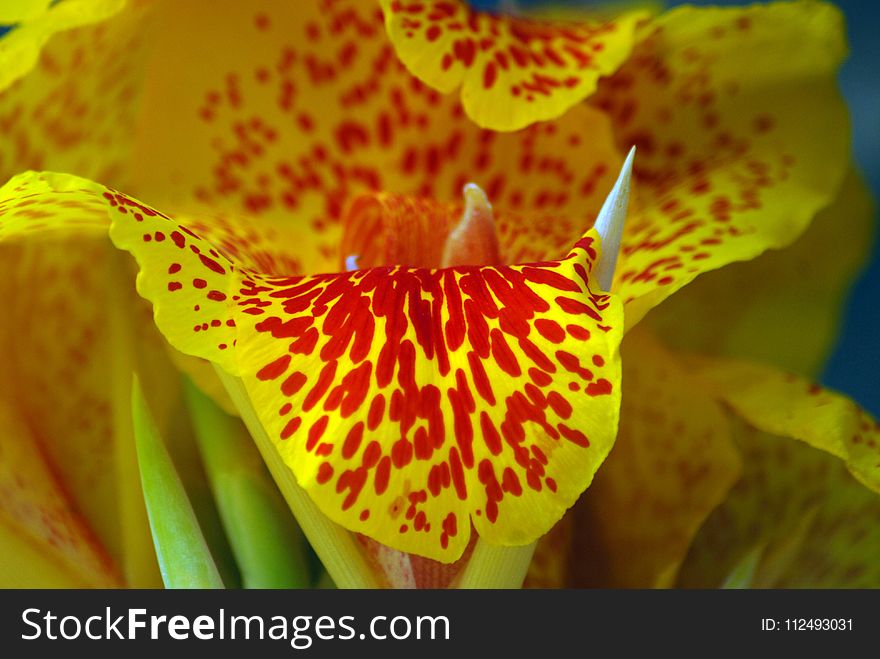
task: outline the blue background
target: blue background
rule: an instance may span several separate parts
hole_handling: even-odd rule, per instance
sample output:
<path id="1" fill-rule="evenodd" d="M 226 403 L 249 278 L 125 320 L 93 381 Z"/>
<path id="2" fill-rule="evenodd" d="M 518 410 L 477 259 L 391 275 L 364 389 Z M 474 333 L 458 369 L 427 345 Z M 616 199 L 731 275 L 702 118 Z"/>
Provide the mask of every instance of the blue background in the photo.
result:
<path id="1" fill-rule="evenodd" d="M 880 24 L 880 3 L 866 0 L 838 0 L 835 4 L 842 8 L 847 19 L 851 53 L 841 72 L 841 86 L 849 104 L 853 120 L 853 136 L 855 157 L 871 188 L 875 199 L 880 199 L 880 72 L 880 40 L 877 35 Z M 849 394 L 870 411 L 876 418 L 880 418 L 880 285 L 880 236 L 875 229 L 871 261 L 851 292 L 843 320 L 840 338 L 821 378 L 824 384 Z M 668 2 L 667 5 L 689 4 L 704 5 L 748 5 L 744 0 L 691 0 L 691 2 Z M 503 0 L 472 0 L 472 5 L 491 9 L 503 4 Z M 519 0 L 518 6 L 553 4 L 547 0 Z M 563 0 L 566 5 L 612 4 L 592 2 L 588 0 Z"/>

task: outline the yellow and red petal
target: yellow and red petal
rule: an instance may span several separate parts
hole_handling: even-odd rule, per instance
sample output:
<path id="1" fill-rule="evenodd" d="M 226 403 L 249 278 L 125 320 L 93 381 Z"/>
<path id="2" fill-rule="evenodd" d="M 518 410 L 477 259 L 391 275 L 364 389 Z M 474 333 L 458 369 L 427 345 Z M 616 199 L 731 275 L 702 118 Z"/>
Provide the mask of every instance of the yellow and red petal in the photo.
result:
<path id="1" fill-rule="evenodd" d="M 126 4 L 123 0 L 68 0 L 54 4 L 44 13 L 18 26 L 0 39 L 0 130 L 5 145 L 0 154 L 0 182 L 26 169 L 48 169 L 74 172 L 99 179 L 113 185 L 126 185 L 132 166 L 131 158 L 147 46 L 145 17 L 151 8 L 145 3 Z"/>
<path id="2" fill-rule="evenodd" d="M 679 575 L 679 585 L 686 587 L 718 587 L 739 562 L 750 552 L 759 551 L 759 563 L 750 585 L 754 587 L 765 585 L 760 560 L 779 553 L 781 548 L 794 544 L 795 548 L 808 530 L 817 509 L 828 490 L 828 473 L 834 460 L 824 460 L 820 452 L 758 431 L 738 419 L 732 418 L 731 428 L 743 461 L 743 474 L 725 500 L 708 518 L 696 537 Z M 782 551 L 783 558 L 790 560 L 791 552 Z"/>
<path id="3" fill-rule="evenodd" d="M 175 348 L 188 355 L 211 361 L 233 375 L 239 374 L 234 351 L 238 339 L 234 309 L 241 297 L 238 293 L 247 277 L 227 256 L 187 227 L 123 194 L 85 180 L 80 180 L 82 185 L 90 187 L 95 198 L 103 200 L 112 220 L 110 236 L 116 246 L 132 253 L 138 261 L 137 291 L 145 298 L 154 302 L 154 321 Z"/>
<path id="4" fill-rule="evenodd" d="M 49 2 L 33 1 L 17 3 L 11 8 L 5 5 L 2 9 L 4 23 L 17 23 L 14 30 L 0 43 L 0 90 L 6 89 L 11 83 L 29 72 L 37 62 L 44 44 L 54 35 L 76 27 L 98 23 L 119 12 L 125 6 L 125 0 L 75 0 L 62 5 L 58 3 L 50 7 Z"/>
<path id="5" fill-rule="evenodd" d="M 687 360 L 694 375 L 704 382 L 714 395 L 754 427 L 777 436 L 793 438 L 829 453 L 842 460 L 853 475 L 870 489 L 880 492 L 880 424 L 850 398 L 805 379 L 763 364 L 736 360 L 692 357 Z"/>
<path id="6" fill-rule="evenodd" d="M 40 65 L 0 95 L 0 122 L 15 148 L 0 154 L 0 176 L 7 177 L 29 168 L 74 172 L 134 193 L 179 216 L 222 214 L 238 227 L 259 225 L 298 228 L 300 245 L 294 254 L 304 272 L 328 270 L 326 264 L 338 260 L 339 220 L 346 203 L 362 192 L 382 190 L 458 203 L 463 185 L 471 180 L 486 190 L 496 207 L 555 220 L 557 244 L 539 258 L 552 257 L 591 223 L 622 160 L 613 144 L 606 117 L 581 105 L 566 113 L 563 122 L 536 126 L 513 135 L 480 130 L 465 114 L 457 97 L 443 96 L 415 79 L 395 57 L 378 5 L 350 0 L 325 7 L 316 0 L 297 3 L 137 3 L 98 25 L 70 30 L 51 39 L 42 51 Z"/>
<path id="7" fill-rule="evenodd" d="M 643 12 L 629 12 L 613 19 L 587 12 L 577 21 L 547 21 L 536 18 L 496 15 L 471 8 L 465 0 L 381 0 L 387 31 L 398 56 L 415 76 L 441 93 L 447 94 L 461 87 L 462 104 L 468 115 L 480 126 L 494 130 L 513 131 L 539 121 L 555 119 L 595 91 L 599 78 L 613 73 L 629 54 L 633 46 L 635 27 L 647 14 Z"/>
<path id="8" fill-rule="evenodd" d="M 170 342 L 184 352 L 207 358 L 242 378 L 263 425 L 300 484 L 331 519 L 395 548 L 448 562 L 458 557 L 467 545 L 472 523 L 480 536 L 495 544 L 526 544 L 547 531 L 584 490 L 612 444 L 617 421 L 621 308 L 614 297 L 601 293 L 589 273 L 598 256 L 596 235 L 587 233 L 563 260 L 508 267 L 462 267 L 437 270 L 388 267 L 329 275 L 272 277 L 241 269 L 217 249 L 175 221 L 123 195 L 94 186 L 95 194 L 106 201 L 114 225 L 110 233 L 117 245 L 134 253 L 140 264 L 139 291 L 154 302 L 157 323 Z"/>
<path id="9" fill-rule="evenodd" d="M 803 375 L 817 375 L 835 339 L 847 289 L 863 265 L 870 249 L 875 212 L 869 194 L 859 175 L 851 170 L 835 202 L 819 213 L 805 233 L 787 248 L 768 252 L 749 262 L 737 263 L 703 275 L 653 310 L 645 322 L 672 347 L 705 354 L 761 361 Z"/>
<path id="10" fill-rule="evenodd" d="M 639 320 L 647 311 L 700 274 L 732 262 L 751 259 L 768 249 L 787 246 L 804 231 L 815 214 L 834 200 L 849 165 L 848 114 L 835 82 L 836 71 L 846 51 L 841 13 L 833 6 L 812 1 L 736 8 L 679 8 L 662 15 L 643 29 L 639 44 L 627 61 L 614 75 L 602 81 L 591 102 L 609 113 L 620 147 L 637 146 L 634 193 L 614 289 L 625 298 L 629 327 Z"/>
<path id="11" fill-rule="evenodd" d="M 446 561 L 457 558 L 467 544 L 471 521 L 481 537 L 494 544 L 524 545 L 548 530 L 586 486 L 613 441 L 616 370 L 607 323 L 615 316 L 611 301 L 586 280 L 591 238 L 567 260 L 552 264 L 490 268 L 462 267 L 436 271 L 384 268 L 339 275 L 246 281 L 241 294 L 265 304 L 252 336 L 239 338 L 239 363 L 251 365 L 243 378 L 264 425 L 300 481 L 331 519 L 398 549 Z"/>
<path id="12" fill-rule="evenodd" d="M 358 194 L 376 192 L 411 195 L 459 204 L 463 185 L 471 181 L 484 188 L 496 209 L 527 215 L 548 229 L 522 227 L 517 252 L 532 251 L 524 260 L 551 258 L 569 247 L 572 236 L 581 235 L 594 219 L 623 159 L 613 142 L 607 118 L 597 110 L 583 106 L 574 107 L 559 123 L 535 126 L 513 135 L 479 129 L 464 113 L 457 98 L 442 95 L 420 83 L 399 63 L 387 38 L 377 6 L 359 2 L 341 2 L 323 10 L 312 1 L 297 3 L 191 3 L 175 9 L 154 41 L 155 58 L 150 67 L 153 83 L 144 95 L 137 152 L 138 176 L 129 190 L 177 217 L 202 215 L 205 203 L 229 216 L 240 225 L 255 226 L 267 221 L 298 227 L 303 234 L 292 254 L 301 258 L 314 253 L 335 264 L 341 258 L 339 222 L 346 207 Z M 329 270 L 320 261 L 303 262 L 303 273 Z M 530 245 L 528 233 L 553 238 Z M 211 54 L 196 59 L 192 52 Z"/>
<path id="13" fill-rule="evenodd" d="M 92 238 L 106 235 L 109 225 L 104 204 L 89 191 L 84 191 L 66 176 L 49 173 L 28 172 L 6 182 L 0 189 L 0 241 L 6 243 L 26 241 L 38 234 L 42 238 Z"/>
<path id="14" fill-rule="evenodd" d="M 598 472 L 593 483 L 573 510 L 575 528 L 571 570 L 573 585 L 581 587 L 662 587 L 671 585 L 697 531 L 711 511 L 722 502 L 740 474 L 740 458 L 732 442 L 725 411 L 653 336 L 644 331 L 629 332 L 622 348 L 624 360 L 624 386 L 619 435 L 610 455 Z"/>

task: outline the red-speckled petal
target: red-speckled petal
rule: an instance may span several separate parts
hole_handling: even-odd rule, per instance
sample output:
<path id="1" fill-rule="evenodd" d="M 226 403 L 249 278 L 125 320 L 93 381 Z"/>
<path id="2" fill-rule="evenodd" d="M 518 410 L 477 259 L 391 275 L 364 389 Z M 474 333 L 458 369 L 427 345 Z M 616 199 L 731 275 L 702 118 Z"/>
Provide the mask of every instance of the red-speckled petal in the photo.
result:
<path id="1" fill-rule="evenodd" d="M 767 249 L 787 246 L 804 231 L 815 214 L 835 198 L 848 168 L 848 117 L 834 78 L 845 51 L 841 13 L 831 5 L 815 2 L 796 2 L 738 9 L 680 8 L 665 14 L 648 26 L 632 56 L 614 75 L 604 80 L 591 102 L 609 113 L 622 149 L 636 144 L 634 192 L 614 288 L 627 303 L 627 323 L 631 326 L 651 308 L 701 273 L 732 262 L 751 259 Z"/>
<path id="2" fill-rule="evenodd" d="M 114 249 L 107 235 L 110 226 L 105 199 L 95 193 L 92 183 L 64 175 L 28 173 L 18 176 L 0 189 L 0 295 L 7 312 L 0 326 L 0 340 L 5 356 L 0 362 L 0 389 L 19 415 L 52 470 L 53 476 L 115 564 L 128 586 L 145 587 L 161 585 L 140 486 L 129 415 L 131 371 L 137 367 L 162 428 L 174 415 L 178 399 L 179 374 L 167 363 L 165 342 L 152 323 L 152 311 L 146 302 L 130 295 L 135 280 L 127 258 Z"/>
<path id="3" fill-rule="evenodd" d="M 480 536 L 496 544 L 525 544 L 547 531 L 586 486 L 613 439 L 617 383 L 614 343 L 619 331 L 612 299 L 599 293 L 587 275 L 595 256 L 595 236 L 588 236 L 561 262 L 494 268 L 461 267 L 442 270 L 381 268 L 336 275 L 274 279 L 252 277 L 240 291 L 245 309 L 260 311 L 254 333 L 240 335 L 238 353 L 246 386 L 266 428 L 299 481 L 331 519 L 398 549 L 446 561 L 458 558 L 469 540 L 469 517 Z"/>
<path id="4" fill-rule="evenodd" d="M 844 395 L 822 387 L 810 381 L 763 364 L 735 360 L 688 357 L 690 368 L 695 375 L 705 382 L 714 394 L 756 428 L 775 435 L 797 439 L 840 458 L 855 477 L 871 489 L 880 492 L 880 424 L 856 403 Z"/>
<path id="5" fill-rule="evenodd" d="M 875 210 L 868 188 L 852 169 L 835 202 L 818 214 L 805 233 L 786 249 L 769 251 L 751 261 L 733 264 L 700 277 L 653 310 L 644 321 L 672 347 L 693 352 L 760 361 L 803 375 L 818 376 L 838 336 L 841 316 L 847 301 L 847 292 L 869 256 L 875 221 Z"/>
<path id="6" fill-rule="evenodd" d="M 277 249 L 300 261 L 301 268 L 284 274 L 335 271 L 347 253 L 340 253 L 340 218 L 359 193 L 379 192 L 431 198 L 442 203 L 461 204 L 462 186 L 471 181 L 483 187 L 499 214 L 514 213 L 528 219 L 510 228 L 518 236 L 505 261 L 516 262 L 554 258 L 590 226 L 622 162 L 607 117 L 594 108 L 578 105 L 558 121 L 508 135 L 480 129 L 466 116 L 457 97 L 442 95 L 415 79 L 397 59 L 385 32 L 378 4 L 347 1 L 320 8 L 318 1 L 291 3 L 233 3 L 189 2 L 175 9 L 153 42 L 163 66 L 154 71 L 143 101 L 137 179 L 130 190 L 178 218 L 204 216 L 204 203 L 226 215 L 235 227 L 259 227 L 264 223 L 299 227 L 296 238 L 277 241 Z"/>
<path id="7" fill-rule="evenodd" d="M 212 361 L 242 378 L 263 424 L 300 483 L 329 517 L 392 547 L 449 562 L 465 550 L 473 523 L 479 535 L 496 544 L 528 544 L 549 529 L 587 486 L 613 443 L 619 403 L 619 342 L 622 332 L 622 309 L 616 298 L 601 293 L 589 274 L 598 256 L 596 234 L 587 233 L 562 260 L 507 267 L 465 267 L 437 270 L 390 267 L 327 275 L 276 278 L 243 269 L 206 241 L 172 219 L 120 193 L 73 177 L 71 183 L 103 200 L 112 219 L 111 236 L 118 247 L 131 251 L 140 262 L 139 291 L 154 303 L 157 324 L 175 348 Z"/>
<path id="8" fill-rule="evenodd" d="M 627 56 L 633 46 L 635 25 L 647 15 L 641 12 L 628 13 L 608 20 L 586 11 L 579 22 L 552 21 L 491 14 L 471 9 L 464 0 L 431 0 L 427 1 L 381 0 L 387 31 L 401 59 L 415 76 L 442 93 L 450 93 L 460 86 L 463 106 L 470 117 L 479 125 L 496 130 L 516 130 L 536 122 L 556 118 L 593 92 L 600 77 L 614 72 Z"/>
<path id="9" fill-rule="evenodd" d="M 128 185 L 137 128 L 136 122 L 149 42 L 148 15 L 154 5 L 147 3 L 127 3 L 122 0 L 78 0 L 74 2 L 57 2 L 47 11 L 19 25 L 0 38 L 0 134 L 4 143 L 0 153 L 0 183 L 27 169 L 68 171 L 116 185 Z"/>
<path id="10" fill-rule="evenodd" d="M 607 118 L 594 109 L 576 105 L 559 120 L 510 135 L 481 130 L 466 116 L 457 95 L 443 96 L 414 78 L 399 61 L 386 34 L 379 4 L 352 0 L 329 3 L 319 1 L 226 3 L 195 0 L 185 3 L 137 3 L 99 24 L 69 30 L 52 38 L 42 50 L 39 65 L 0 95 L 0 128 L 14 148 L 0 152 L 0 178 L 31 168 L 69 171 L 136 194 L 179 218 L 223 217 L 227 226 L 202 224 L 214 244 L 247 242 L 252 229 L 276 238 L 265 245 L 264 256 L 278 264 L 295 263 L 294 273 L 334 270 L 340 257 L 338 223 L 344 208 L 359 193 L 379 190 L 459 203 L 463 184 L 474 181 L 487 192 L 496 209 L 526 214 L 534 221 L 515 229 L 523 234 L 511 262 L 553 258 L 590 225 L 622 160 L 613 141 Z"/>
<path id="11" fill-rule="evenodd" d="M 138 293 L 154 303 L 154 320 L 163 333 L 174 327 L 173 340 L 166 334 L 173 346 L 184 353 L 216 363 L 232 374 L 239 374 L 234 354 L 237 332 L 234 308 L 240 297 L 237 293 L 246 276 L 227 256 L 187 227 L 165 215 L 123 194 L 83 180 L 83 185 L 90 185 L 95 196 L 103 201 L 112 219 L 110 235 L 117 247 L 130 251 L 137 259 L 140 270 L 137 280 Z"/>

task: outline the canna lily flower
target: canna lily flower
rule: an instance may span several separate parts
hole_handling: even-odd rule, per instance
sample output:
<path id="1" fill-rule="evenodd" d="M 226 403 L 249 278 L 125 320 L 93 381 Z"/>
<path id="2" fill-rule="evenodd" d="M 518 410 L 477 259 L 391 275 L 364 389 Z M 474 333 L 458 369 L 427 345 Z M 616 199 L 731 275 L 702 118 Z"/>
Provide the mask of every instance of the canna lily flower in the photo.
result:
<path id="1" fill-rule="evenodd" d="M 845 111 L 833 79 L 844 52 L 839 14 L 823 3 L 803 2 L 733 10 L 679 9 L 653 18 L 641 13 L 562 24 L 473 13 L 462 2 L 319 2 L 216 7 L 207 3 L 77 3 L 83 27 L 53 36 L 68 0 L 29 20 L 5 38 L 46 43 L 35 66 L 22 59 L 0 101 L 5 137 L 16 151 L 0 163 L 10 176 L 30 167 L 70 173 L 18 175 L 0 190 L 0 230 L 18 286 L 29 279 L 27 265 L 53 263 L 94 276 L 95 263 L 112 263 L 113 305 L 89 296 L 108 324 L 68 306 L 90 338 L 78 347 L 93 380 L 71 383 L 100 402 L 96 416 L 117 422 L 112 432 L 83 427 L 81 441 L 59 444 L 61 418 L 42 418 L 47 399 L 70 399 L 70 378 L 35 375 L 32 360 L 56 338 L 11 327 L 3 338 L 33 343 L 15 363 L 23 442 L 60 447 L 26 454 L 20 462 L 54 468 L 60 486 L 46 491 L 35 467 L 6 501 L 19 529 L 61 500 L 79 552 L 63 554 L 67 565 L 117 565 L 113 583 L 141 583 L 118 532 L 119 520 L 145 531 L 143 509 L 134 518 L 105 504 L 126 487 L 113 469 L 134 464 L 123 401 L 129 392 L 135 341 L 161 346 L 137 304 L 123 293 L 127 264 L 106 242 L 135 255 L 139 285 L 175 363 L 228 410 L 237 408 L 304 531 L 338 585 L 519 585 L 537 539 L 549 531 L 597 475 L 584 500 L 610 501 L 599 523 L 568 522 L 595 544 L 607 543 L 611 576 L 633 549 L 647 549 L 644 578 L 654 586 L 672 583 L 691 540 L 740 475 L 738 451 L 713 423 L 737 393 L 722 377 L 704 403 L 689 400 L 703 389 L 685 374 L 662 397 L 651 397 L 652 373 L 682 372 L 642 326 L 623 342 L 624 385 L 620 440 L 612 452 L 621 387 L 617 344 L 649 311 L 702 274 L 790 245 L 825 206 L 845 210 L 858 185 L 842 186 L 849 162 Z M 600 244 L 591 228 L 631 144 L 638 148 L 630 207 L 611 288 L 597 282 Z M 635 484 L 615 456 L 659 449 L 639 434 L 658 418 L 632 407 L 642 400 L 661 400 L 669 416 L 668 469 L 650 473 L 645 492 L 620 490 Z M 125 459 L 108 469 L 95 468 L 106 488 L 99 495 L 81 470 L 94 464 L 63 453 L 100 435 Z M 624 508 L 644 493 L 666 505 L 674 524 L 645 523 L 643 537 L 626 537 Z M 873 489 L 869 456 L 847 461 L 839 445 L 855 412 L 847 406 L 815 446 L 841 459 Z M 174 369 L 155 350 L 137 366 L 165 383 Z M 174 409 L 175 389 L 149 385 L 152 408 Z M 833 307 L 851 272 L 835 268 L 823 306 Z M 22 535 L 53 546 L 51 529 L 32 525 Z M 790 424 L 772 425 L 767 431 L 804 440 Z M 697 281 L 669 301 L 687 308 Z M 737 304 L 747 326 L 761 310 Z M 798 424 L 809 423 L 816 406 L 801 405 Z M 56 309 L 50 287 L 42 286 L 49 318 Z M 122 365 L 112 336 L 129 340 Z M 767 422 L 763 408 L 747 419 L 757 429 Z M 101 256 L 71 248 L 72 241 L 90 243 Z M 670 318 L 651 329 L 677 335 Z M 166 411 L 157 424 L 169 432 L 174 415 Z M 80 300 L 76 289 L 57 299 Z"/>

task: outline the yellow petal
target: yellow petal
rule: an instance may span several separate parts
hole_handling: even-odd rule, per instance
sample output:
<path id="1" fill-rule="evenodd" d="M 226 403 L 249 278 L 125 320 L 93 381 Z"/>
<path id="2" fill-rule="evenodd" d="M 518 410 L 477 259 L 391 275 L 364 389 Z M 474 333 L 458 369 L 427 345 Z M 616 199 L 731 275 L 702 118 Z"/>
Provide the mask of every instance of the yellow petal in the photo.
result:
<path id="1" fill-rule="evenodd" d="M 680 574 L 679 585 L 687 587 L 717 587 L 734 566 L 748 556 L 758 556 L 748 586 L 755 588 L 779 587 L 786 588 L 834 588 L 879 587 L 880 577 L 876 556 L 877 543 L 880 538 L 880 497 L 853 479 L 841 462 L 829 454 L 798 442 L 764 433 L 738 421 L 733 424 L 738 445 L 743 454 L 744 473 L 723 504 L 712 513 L 697 536 Z"/>
<path id="2" fill-rule="evenodd" d="M 792 245 L 782 250 L 768 252 L 752 261 L 734 264 L 701 276 L 655 309 L 645 321 L 673 347 L 708 354 L 757 360 L 805 375 L 817 375 L 837 334 L 846 291 L 864 263 L 870 247 L 874 213 L 868 191 L 857 173 L 851 170 L 835 202 L 819 214 L 804 234 Z"/>
<path id="3" fill-rule="evenodd" d="M 704 382 L 714 395 L 754 427 L 777 436 L 794 438 L 840 458 L 855 477 L 871 489 L 880 492 L 880 424 L 848 397 L 822 387 L 810 381 L 763 364 L 741 361 L 693 357 L 687 360 L 694 375 Z"/>
<path id="4" fill-rule="evenodd" d="M 340 220 L 346 207 L 359 194 L 379 191 L 460 204 L 462 187 L 470 181 L 484 188 L 498 213 L 518 213 L 526 220 L 498 229 L 512 233 L 509 263 L 554 258 L 591 225 L 623 159 L 613 143 L 607 117 L 586 105 L 573 108 L 561 121 L 508 135 L 479 129 L 464 113 L 458 98 L 439 94 L 418 81 L 395 58 L 376 7 L 364 2 L 342 2 L 322 10 L 314 0 L 256 9 L 247 3 L 190 2 L 172 9 L 154 41 L 156 56 L 150 64 L 151 84 L 144 94 L 137 151 L 138 173 L 130 190 L 178 218 L 202 216 L 205 203 L 225 213 L 232 222 L 249 227 L 268 222 L 300 229 L 285 247 L 290 255 L 301 260 L 301 273 L 333 270 L 349 253 L 340 253 Z M 283 249 L 285 236 L 280 233 L 276 248 Z"/>
<path id="5" fill-rule="evenodd" d="M 810 528 L 810 532 L 799 544 L 800 550 L 790 563 L 788 569 L 776 579 L 774 586 L 781 588 L 880 588 L 880 563 L 877 559 L 877 548 L 880 544 L 880 497 L 857 482 L 839 463 L 831 471 L 827 495 Z"/>
<path id="6" fill-rule="evenodd" d="M 179 216 L 226 215 L 229 230 L 246 237 L 248 227 L 266 225 L 263 235 L 275 232 L 275 260 L 296 259 L 299 272 L 323 272 L 339 259 L 339 222 L 344 206 L 361 192 L 381 190 L 459 203 L 462 185 L 472 181 L 487 191 L 496 209 L 532 215 L 536 222 L 513 225 L 517 256 L 512 261 L 552 258 L 590 225 L 623 159 L 612 142 L 607 117 L 587 106 L 573 107 L 560 121 L 505 135 L 479 129 L 465 114 L 457 97 L 440 95 L 415 79 L 395 57 L 377 6 L 351 0 L 325 7 L 317 0 L 261 6 L 196 0 L 185 3 L 138 3 L 98 25 L 69 31 L 46 44 L 39 65 L 0 97 L 0 125 L 14 148 L 0 153 L 0 178 L 31 168 L 75 172 L 132 192 Z"/>
<path id="7" fill-rule="evenodd" d="M 612 73 L 624 61 L 633 46 L 635 25 L 647 15 L 637 11 L 609 19 L 585 12 L 577 22 L 550 21 L 492 14 L 471 9 L 464 0 L 421 2 L 381 0 L 387 31 L 399 57 L 413 74 L 428 85 L 447 95 L 460 86 L 463 106 L 468 115 L 480 126 L 501 131 L 517 130 L 538 121 L 555 119 L 593 92 L 600 77 Z"/>
<path id="8" fill-rule="evenodd" d="M 611 335 L 600 328 L 615 316 L 607 298 L 593 300 L 584 283 L 578 285 L 576 260 L 588 256 L 579 250 L 558 265 L 487 268 L 466 267 L 436 271 L 385 268 L 338 275 L 281 279 L 251 278 L 240 291 L 250 304 L 267 302 L 249 336 L 239 319 L 238 359 L 250 397 L 281 454 L 330 519 L 398 549 L 446 561 L 457 558 L 467 544 L 470 518 L 480 536 L 495 544 L 526 544 L 548 530 L 586 485 L 604 455 L 613 434 L 616 379 Z M 566 336 L 563 326 L 574 322 L 587 327 L 591 337 L 588 345 Z M 483 296 L 495 294 L 503 307 Z"/>
<path id="9" fill-rule="evenodd" d="M 26 169 L 51 169 L 95 177 L 115 185 L 123 185 L 130 170 L 140 87 L 143 82 L 143 63 L 148 43 L 143 37 L 140 19 L 150 10 L 145 2 L 127 8 L 124 0 L 67 0 L 53 4 L 49 10 L 0 38 L 0 131 L 5 145 L 0 154 L 0 182 Z"/>
<path id="10" fill-rule="evenodd" d="M 0 325 L 4 357 L 0 367 L 5 401 L 19 410 L 59 472 L 58 476 L 74 504 L 91 523 L 97 535 L 113 557 L 121 557 L 119 518 L 114 505 L 113 422 L 108 382 L 111 356 L 101 329 L 107 322 L 104 272 L 94 266 L 105 258 L 109 245 L 87 240 L 46 242 L 38 246 L 2 244 L 0 255 L 5 281 L 0 285 L 7 314 Z M 24 294 L 22 289 L 36 282 L 45 282 Z"/>
<path id="11" fill-rule="evenodd" d="M 112 587 L 120 585 L 120 581 L 112 562 L 80 515 L 54 473 L 55 464 L 42 450 L 40 439 L 29 432 L 26 421 L 20 417 L 6 401 L 0 401 L 0 527 L 0 548 L 6 558 L 0 571 L 0 583 L 5 587 Z"/>
<path id="12" fill-rule="evenodd" d="M 614 289 L 626 299 L 628 327 L 638 321 L 647 311 L 700 274 L 732 262 L 751 259 L 768 249 L 787 246 L 804 231 L 815 214 L 834 199 L 847 171 L 849 145 L 847 113 L 835 83 L 836 71 L 845 53 L 841 14 L 834 6 L 811 1 L 725 9 L 682 7 L 665 14 L 644 28 L 640 43 L 626 63 L 612 76 L 602 81 L 592 103 L 610 113 L 620 147 L 638 146 L 633 199 Z"/>
<path id="13" fill-rule="evenodd" d="M 624 385 L 620 430 L 615 447 L 574 510 L 575 536 L 571 570 L 574 585 L 585 587 L 663 587 L 671 584 L 696 532 L 712 510 L 722 501 L 740 474 L 740 459 L 731 439 L 725 412 L 660 343 L 644 330 L 629 332 L 623 345 Z"/>
<path id="14" fill-rule="evenodd" d="M 50 6 L 52 0 L 13 0 L 0 3 L 0 25 L 12 25 L 17 23 L 30 21 L 42 15 Z"/>
<path id="15" fill-rule="evenodd" d="M 111 236 L 118 246 L 133 252 L 140 264 L 139 291 L 154 302 L 156 322 L 175 348 L 213 361 L 243 380 L 260 420 L 299 482 L 332 520 L 398 549 L 449 562 L 459 556 L 468 542 L 471 522 L 481 537 L 497 545 L 527 544 L 546 532 L 587 486 L 614 439 L 618 403 L 620 308 L 615 298 L 602 294 L 588 273 L 598 256 L 595 233 L 586 234 L 562 261 L 504 267 L 464 267 L 441 270 L 382 268 L 331 275 L 272 277 L 246 271 L 187 228 L 124 195 L 81 181 L 106 203 L 113 222 Z"/>
<path id="16" fill-rule="evenodd" d="M 116 13 L 125 5 L 124 0 L 68 0 L 64 3 L 58 3 L 47 11 L 33 2 L 29 2 L 19 7 L 19 12 L 6 17 L 20 20 L 29 19 L 5 36 L 0 43 L 0 90 L 4 90 L 15 80 L 28 72 L 35 64 L 46 41 L 56 33 L 65 31 L 75 27 L 99 22 Z"/>
<path id="17" fill-rule="evenodd" d="M 137 290 L 145 298 L 154 302 L 154 319 L 159 329 L 173 328 L 177 329 L 173 339 L 166 334 L 173 346 L 186 354 L 214 362 L 233 374 L 239 373 L 233 353 L 237 334 L 236 323 L 232 309 L 240 297 L 237 293 L 245 277 L 227 257 L 188 228 L 121 193 L 103 188 L 96 184 L 81 179 L 82 185 L 91 186 L 93 195 L 108 205 L 112 223 L 110 235 L 117 247 L 130 251 L 137 259 L 140 270 L 137 280 Z M 120 216 L 130 221 L 118 222 Z"/>

